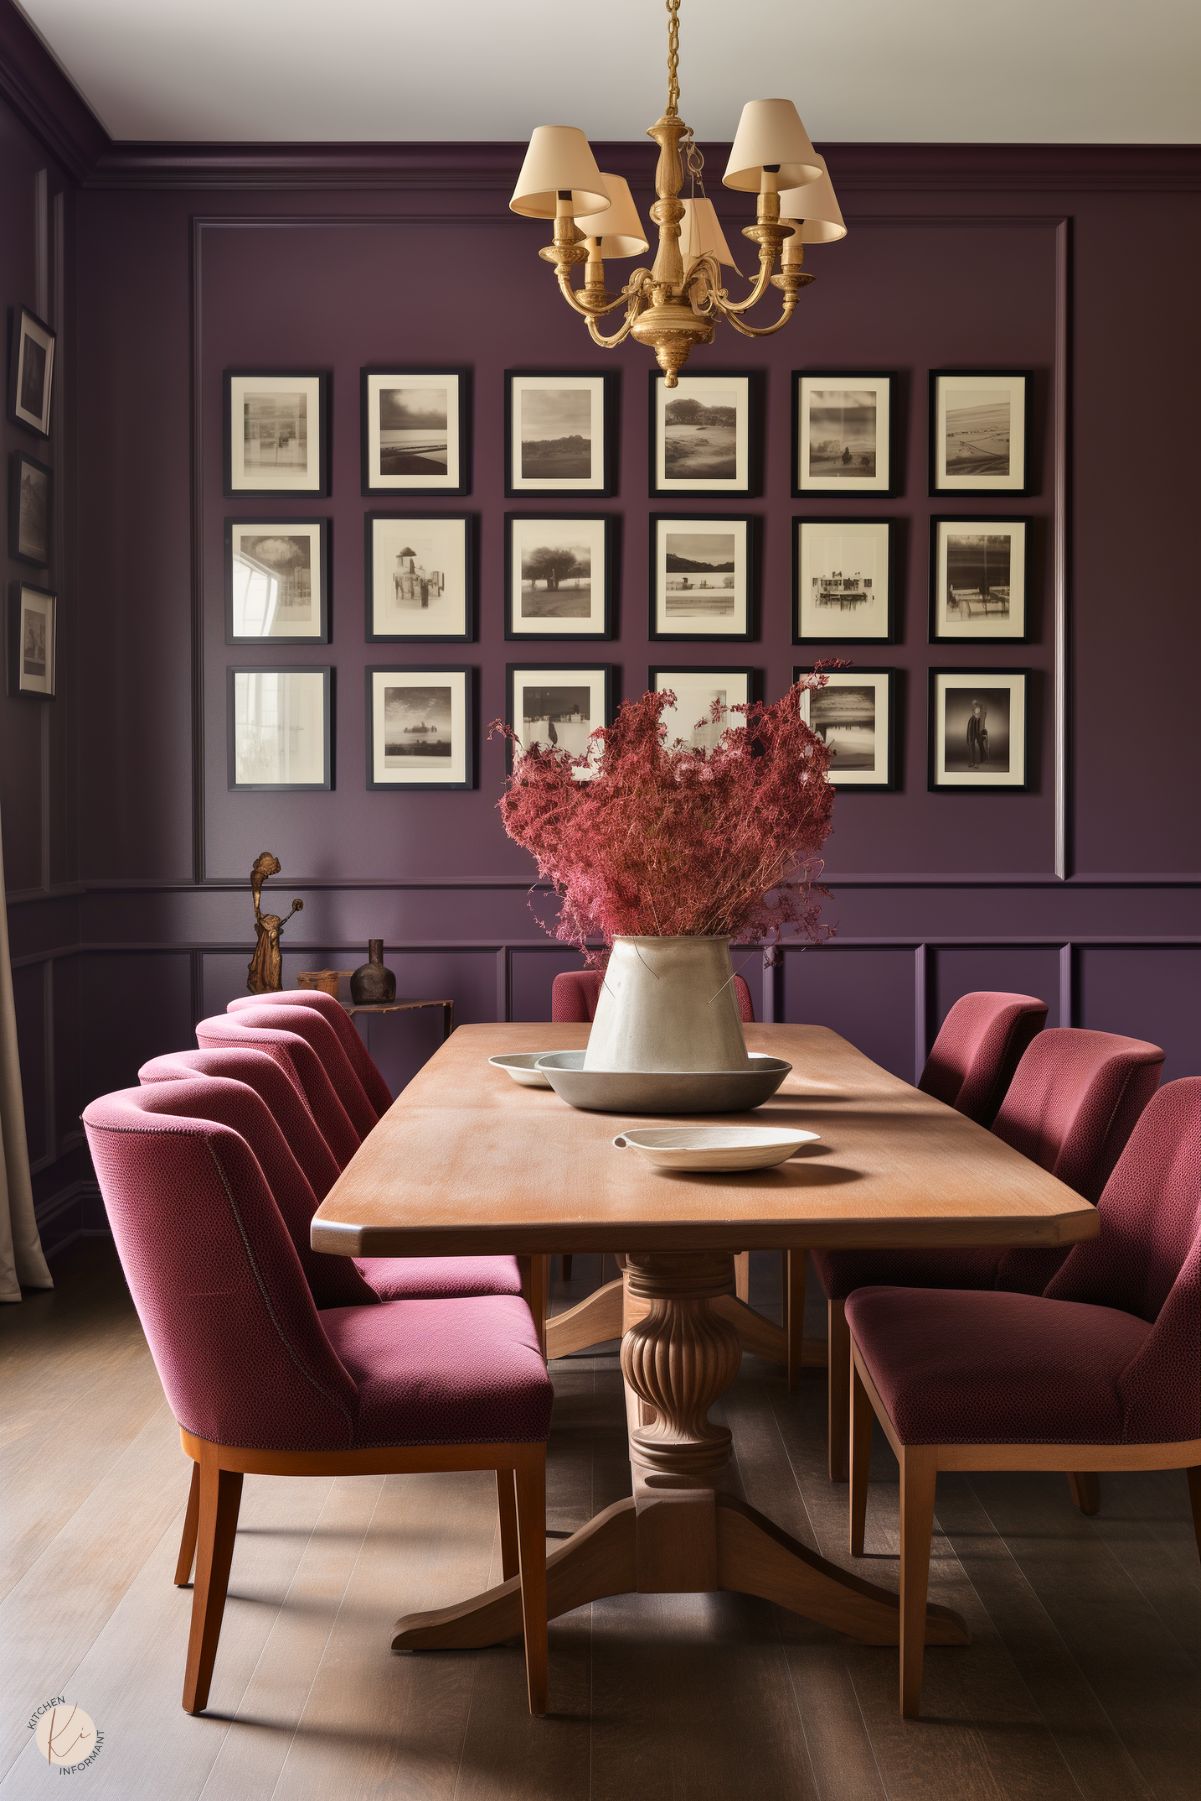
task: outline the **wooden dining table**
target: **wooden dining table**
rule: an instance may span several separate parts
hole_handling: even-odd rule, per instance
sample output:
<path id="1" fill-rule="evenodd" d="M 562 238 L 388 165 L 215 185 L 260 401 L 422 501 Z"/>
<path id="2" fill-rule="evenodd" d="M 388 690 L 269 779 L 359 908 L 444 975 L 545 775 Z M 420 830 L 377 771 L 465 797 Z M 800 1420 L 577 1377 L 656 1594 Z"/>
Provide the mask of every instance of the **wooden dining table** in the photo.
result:
<path id="1" fill-rule="evenodd" d="M 753 1113 L 691 1122 L 794 1127 L 819 1135 L 781 1167 L 751 1173 L 666 1174 L 612 1141 L 625 1125 L 681 1122 L 575 1110 L 548 1089 L 521 1087 L 487 1061 L 492 1053 L 581 1048 L 587 1027 L 523 1023 L 460 1026 L 408 1085 L 347 1165 L 313 1217 L 312 1245 L 328 1254 L 401 1256 L 512 1253 L 531 1260 L 550 1252 L 616 1252 L 623 1266 L 624 1324 L 620 1358 L 627 1399 L 631 1494 L 602 1510 L 547 1557 L 551 1618 L 608 1595 L 733 1590 L 759 1596 L 869 1644 L 898 1642 L 898 1595 L 830 1563 L 727 1489 L 732 1438 L 710 1411 L 737 1377 L 746 1338 L 734 1292 L 733 1257 L 742 1251 L 835 1247 L 1064 1246 L 1096 1235 L 1097 1212 L 1081 1197 L 984 1129 L 875 1064 L 837 1033 L 814 1025 L 759 1025 L 746 1028 L 747 1048 L 786 1059 L 793 1067 L 777 1096 Z M 397 1620 L 394 1649 L 467 1648 L 499 1643 L 520 1633 L 519 1583 L 514 1578 L 457 1604 Z M 927 1613 L 927 1643 L 965 1643 L 966 1627 L 952 1611 L 932 1604 Z"/>

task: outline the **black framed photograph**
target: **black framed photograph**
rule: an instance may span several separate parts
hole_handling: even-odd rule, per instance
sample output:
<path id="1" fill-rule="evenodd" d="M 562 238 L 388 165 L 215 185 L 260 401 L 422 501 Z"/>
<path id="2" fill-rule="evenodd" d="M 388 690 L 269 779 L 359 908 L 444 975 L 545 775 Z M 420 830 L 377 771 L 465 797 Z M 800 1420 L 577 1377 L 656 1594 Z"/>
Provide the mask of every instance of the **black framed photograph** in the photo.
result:
<path id="1" fill-rule="evenodd" d="M 617 372 L 554 372 L 511 370 L 505 376 L 506 497 L 511 498 L 583 494 L 606 498 L 617 491 Z"/>
<path id="2" fill-rule="evenodd" d="M 709 638 L 752 639 L 756 634 L 755 608 L 756 556 L 756 522 L 750 515 L 731 515 L 718 518 L 652 514 L 650 521 L 650 639 L 704 640 Z"/>
<path id="3" fill-rule="evenodd" d="M 828 778 L 833 786 L 885 792 L 896 788 L 896 705 L 897 671 L 891 667 L 828 671 L 825 686 L 804 692 L 801 700 L 802 716 L 831 751 Z M 795 669 L 794 681 L 812 670 Z"/>
<path id="4" fill-rule="evenodd" d="M 505 519 L 506 639 L 561 637 L 598 640 L 613 637 L 616 518 L 612 515 L 554 517 L 508 514 Z"/>
<path id="5" fill-rule="evenodd" d="M 715 714 L 713 710 L 747 706 L 759 697 L 761 683 L 760 672 L 754 668 L 653 666 L 648 670 L 648 686 L 653 693 L 671 691 L 675 696 L 675 705 L 664 710 L 662 721 L 666 728 L 668 745 L 684 743 L 694 748 L 708 751 L 714 748 L 725 730 L 742 723 L 742 715 Z"/>
<path id="6" fill-rule="evenodd" d="M 367 668 L 366 677 L 367 787 L 371 789 L 462 790 L 475 788 L 474 668 L 463 666 L 409 668 Z"/>
<path id="7" fill-rule="evenodd" d="M 559 748 L 575 758 L 589 754 L 591 732 L 612 722 L 616 691 L 616 670 L 614 665 L 509 665 L 507 669 L 507 718 L 518 735 L 520 751 L 510 745 L 510 765 L 514 756 L 537 745 Z M 588 780 L 597 772 L 594 766 L 582 765 L 574 771 L 576 779 Z"/>
<path id="8" fill-rule="evenodd" d="M 796 498 L 813 495 L 848 498 L 895 495 L 893 374 L 885 372 L 796 371 L 793 380 L 793 493 Z"/>
<path id="9" fill-rule="evenodd" d="M 468 408 L 470 378 L 467 369 L 401 371 L 364 367 L 361 372 L 362 493 L 419 493 L 466 494 L 470 485 Z"/>
<path id="10" fill-rule="evenodd" d="M 1029 786 L 1028 765 L 1028 671 L 931 669 L 929 679 L 929 785 L 931 790 L 970 789 L 1024 790 Z"/>
<path id="11" fill-rule="evenodd" d="M 225 525 L 226 641 L 231 644 L 270 640 L 323 643 L 330 641 L 330 521 L 321 518 L 256 521 L 227 518 Z"/>
<path id="12" fill-rule="evenodd" d="M 435 641 L 470 642 L 475 636 L 475 517 L 465 514 L 426 516 L 367 513 L 365 521 L 366 637 L 371 642 Z"/>
<path id="13" fill-rule="evenodd" d="M 227 679 L 229 785 L 231 789 L 270 791 L 330 790 L 333 786 L 333 739 L 332 735 L 333 669 L 325 666 L 284 669 L 229 667 Z"/>
<path id="14" fill-rule="evenodd" d="M 650 374 L 650 495 L 709 498 L 721 495 L 747 497 L 758 492 L 760 478 L 761 380 L 753 371 L 681 375 L 675 388 L 668 388 L 660 371 Z"/>
<path id="15" fill-rule="evenodd" d="M 988 642 L 1023 641 L 1028 637 L 1026 593 L 1027 577 L 1027 521 L 1013 518 L 980 520 L 937 518 L 931 520 L 931 596 L 930 641 Z"/>
<path id="16" fill-rule="evenodd" d="M 793 616 L 794 643 L 891 642 L 893 637 L 892 552 L 892 520 L 794 519 L 793 552 L 794 603 Z"/>
<path id="17" fill-rule="evenodd" d="M 18 560 L 43 567 L 50 564 L 53 526 L 53 472 L 50 467 L 20 450 L 11 453 L 10 470 L 9 546 L 11 555 Z"/>
<path id="18" fill-rule="evenodd" d="M 934 494 L 958 494 L 976 496 L 1029 493 L 1028 456 L 1029 372 L 943 370 L 930 373 L 930 491 Z"/>
<path id="19" fill-rule="evenodd" d="M 13 582 L 10 589 L 9 655 L 10 687 L 13 694 L 52 699 L 56 690 L 56 631 L 57 597 L 53 593 L 23 582 Z"/>
<path id="20" fill-rule="evenodd" d="M 56 345 L 56 333 L 29 308 L 22 306 L 12 310 L 9 358 L 9 407 L 11 419 L 48 438 L 50 430 Z"/>
<path id="21" fill-rule="evenodd" d="M 226 370 L 224 377 L 224 425 L 225 495 L 268 497 L 276 495 L 323 496 L 328 492 L 328 426 L 331 378 L 327 372 Z"/>

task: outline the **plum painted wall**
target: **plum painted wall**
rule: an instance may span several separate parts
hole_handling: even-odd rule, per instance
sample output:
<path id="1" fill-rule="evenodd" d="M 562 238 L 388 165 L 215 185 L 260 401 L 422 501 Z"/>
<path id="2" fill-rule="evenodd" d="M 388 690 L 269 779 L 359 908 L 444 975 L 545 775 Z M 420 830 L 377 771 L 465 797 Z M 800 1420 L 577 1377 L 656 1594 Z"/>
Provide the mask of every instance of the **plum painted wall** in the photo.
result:
<path id="1" fill-rule="evenodd" d="M 535 254 L 542 231 L 505 211 L 513 146 L 337 151 L 101 150 L 73 198 L 77 310 L 70 341 L 76 445 L 71 820 L 61 863 L 12 905 L 34 1127 L 40 1128 L 47 1213 L 69 1230 L 73 1114 L 90 1093 L 131 1080 L 142 1057 L 189 1041 L 193 1020 L 240 990 L 248 953 L 246 871 L 265 845 L 281 857 L 280 896 L 307 902 L 288 936 L 287 968 L 359 962 L 368 935 L 383 935 L 404 989 L 454 996 L 460 1020 L 547 1016 L 551 976 L 574 960 L 542 937 L 527 907 L 527 864 L 498 828 L 502 746 L 482 742 L 478 792 L 400 796 L 365 790 L 362 704 L 365 667 L 467 660 L 479 668 L 480 727 L 503 710 L 505 661 L 614 661 L 626 695 L 644 687 L 648 662 L 722 663 L 721 646 L 648 644 L 646 614 L 647 517 L 653 511 L 753 511 L 763 532 L 761 637 L 735 651 L 777 693 L 806 654 L 790 642 L 791 519 L 837 512 L 898 521 L 900 640 L 856 659 L 901 670 L 900 791 L 839 797 L 827 865 L 836 942 L 751 978 L 761 1015 L 834 1023 L 890 1067 L 911 1075 L 950 1000 L 972 986 L 1021 988 L 1045 995 L 1053 1018 L 1157 1038 L 1174 1074 L 1201 1069 L 1201 827 L 1195 495 L 1201 488 L 1201 370 L 1195 349 L 1195 296 L 1201 276 L 1201 154 L 864 147 L 830 151 L 852 235 L 812 261 L 819 278 L 779 340 L 721 343 L 707 363 L 765 374 L 765 487 L 751 502 L 671 504 L 647 499 L 647 356 L 592 349 Z M 621 369 L 620 491 L 618 628 L 612 645 L 504 644 L 502 548 L 505 510 L 568 512 L 573 503 L 504 501 L 503 372 L 507 367 Z M 359 493 L 359 365 L 471 365 L 474 482 L 468 498 L 429 504 L 479 515 L 479 638 L 466 648 L 364 643 L 363 513 L 389 504 Z M 926 372 L 941 365 L 1033 369 L 1035 494 L 1020 503 L 968 503 L 969 512 L 1022 512 L 1032 520 L 1033 642 L 1023 647 L 928 644 L 928 517 L 959 509 L 926 494 Z M 230 364 L 332 371 L 332 489 L 326 501 L 226 501 L 221 492 L 221 375 Z M 819 367 L 897 370 L 904 492 L 890 501 L 794 503 L 790 496 L 790 372 Z M 264 510 L 331 519 L 333 645 L 250 654 L 224 645 L 222 542 L 225 516 L 262 517 Z M 232 661 L 335 666 L 336 788 L 327 795 L 238 796 L 227 791 L 224 670 Z M 1032 670 L 1034 783 L 1028 795 L 927 793 L 926 672 L 933 665 L 989 667 Z M 377 1028 L 376 1049 L 398 1079 L 437 1042 L 434 1015 Z M 600 160 L 629 173 L 644 209 L 652 158 L 641 146 L 614 146 Z M 4 822 L 11 883 L 33 840 L 19 804 Z"/>

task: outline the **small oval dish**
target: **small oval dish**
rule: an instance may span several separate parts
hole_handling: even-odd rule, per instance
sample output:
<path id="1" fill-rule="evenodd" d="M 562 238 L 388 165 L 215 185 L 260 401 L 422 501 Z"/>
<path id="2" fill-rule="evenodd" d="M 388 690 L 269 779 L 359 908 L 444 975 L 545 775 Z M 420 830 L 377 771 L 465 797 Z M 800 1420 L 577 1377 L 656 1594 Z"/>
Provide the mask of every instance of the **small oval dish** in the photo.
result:
<path id="1" fill-rule="evenodd" d="M 539 1059 L 549 1054 L 545 1052 L 513 1053 L 493 1055 L 488 1058 L 489 1064 L 503 1070 L 519 1085 L 548 1089 L 552 1087 L 544 1073 L 536 1067 Z"/>
<path id="2" fill-rule="evenodd" d="M 659 1169 L 715 1172 L 762 1169 L 778 1165 L 791 1158 L 802 1145 L 819 1139 L 815 1132 L 762 1128 L 722 1127 L 696 1128 L 637 1128 L 618 1134 L 612 1142 L 618 1148 L 632 1147 Z"/>

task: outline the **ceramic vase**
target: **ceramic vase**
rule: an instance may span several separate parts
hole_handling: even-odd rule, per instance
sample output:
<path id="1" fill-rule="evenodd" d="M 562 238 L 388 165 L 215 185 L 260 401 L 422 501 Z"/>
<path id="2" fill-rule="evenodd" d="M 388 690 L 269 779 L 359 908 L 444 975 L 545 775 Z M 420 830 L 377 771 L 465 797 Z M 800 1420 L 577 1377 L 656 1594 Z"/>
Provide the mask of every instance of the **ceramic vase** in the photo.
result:
<path id="1" fill-rule="evenodd" d="M 728 938 L 715 937 L 639 937 L 615 937 L 604 977 L 585 1056 L 585 1069 L 682 1073 L 745 1069 L 749 1062 L 735 996 Z"/>
<path id="2" fill-rule="evenodd" d="M 383 965 L 383 939 L 373 939 L 368 942 L 368 962 L 355 969 L 350 979 L 351 1000 L 358 1005 L 389 1002 L 395 999 L 396 981 L 394 973 Z"/>

